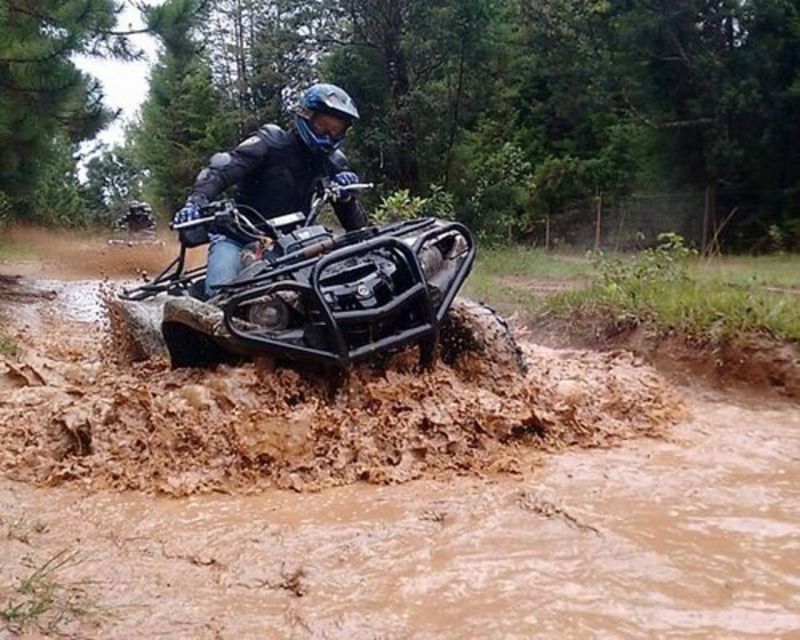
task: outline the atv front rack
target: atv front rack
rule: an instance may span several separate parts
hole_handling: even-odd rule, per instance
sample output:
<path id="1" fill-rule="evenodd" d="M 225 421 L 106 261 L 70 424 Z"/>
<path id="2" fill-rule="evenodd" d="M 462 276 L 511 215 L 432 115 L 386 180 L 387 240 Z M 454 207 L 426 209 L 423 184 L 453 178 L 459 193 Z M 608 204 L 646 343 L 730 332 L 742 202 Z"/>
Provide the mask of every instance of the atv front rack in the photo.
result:
<path id="1" fill-rule="evenodd" d="M 222 305 L 225 325 L 230 333 L 243 343 L 262 352 L 292 359 L 334 364 L 344 368 L 354 362 L 368 358 L 376 353 L 396 349 L 415 343 L 420 345 L 422 362 L 432 360 L 439 331 L 439 326 L 457 292 L 469 273 L 475 256 L 475 243 L 470 232 L 460 222 L 437 225 L 431 218 L 402 224 L 370 240 L 332 250 L 325 255 L 281 265 L 254 278 L 220 287 L 227 295 Z M 347 310 L 335 309 L 325 297 L 321 280 L 326 270 L 334 264 L 363 256 L 379 250 L 392 252 L 406 268 L 409 279 L 408 286 L 384 304 L 367 309 Z M 300 294 L 313 318 L 314 339 L 310 340 L 309 331 L 281 334 L 243 326 L 237 319 L 240 308 L 260 299 L 285 290 Z M 422 248 L 439 237 L 455 233 L 466 241 L 456 269 L 445 290 L 435 304 L 419 259 Z M 409 326 L 385 332 L 400 315 L 413 319 Z M 365 344 L 355 344 L 350 338 L 354 329 L 371 337 Z M 311 268 L 307 284 L 293 280 L 293 275 L 302 270 Z M 422 231 L 411 245 L 400 236 Z"/>
<path id="2" fill-rule="evenodd" d="M 185 268 L 186 248 L 181 246 L 179 254 L 162 272 L 151 281 L 132 288 L 126 288 L 118 295 L 121 299 L 131 301 L 143 301 L 163 293 L 174 295 L 190 295 L 194 292 L 193 285 L 205 278 L 206 266 L 200 267 L 186 271 Z"/>

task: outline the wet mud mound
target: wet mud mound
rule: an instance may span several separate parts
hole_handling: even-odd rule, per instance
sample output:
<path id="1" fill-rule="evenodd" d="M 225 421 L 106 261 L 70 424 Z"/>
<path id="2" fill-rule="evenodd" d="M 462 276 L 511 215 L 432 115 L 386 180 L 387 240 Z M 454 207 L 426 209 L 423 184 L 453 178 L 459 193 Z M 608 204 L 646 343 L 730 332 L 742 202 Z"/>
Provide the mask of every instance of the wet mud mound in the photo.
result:
<path id="1" fill-rule="evenodd" d="M 553 351 L 528 344 L 525 348 L 531 371 L 525 378 L 503 377 L 468 357 L 420 374 L 414 354 L 399 355 L 383 369 L 361 368 L 336 386 L 326 377 L 304 376 L 290 369 L 272 370 L 257 363 L 236 367 L 220 366 L 214 370 L 171 370 L 164 361 L 125 366 L 101 360 L 57 359 L 29 352 L 19 360 L 0 360 L 0 434 L 4 443 L 0 463 L 3 472 L 14 479 L 49 485 L 75 480 L 97 488 L 135 489 L 180 495 L 212 491 L 243 491 L 268 485 L 307 490 L 358 481 L 393 483 L 445 472 L 470 473 L 519 470 L 532 462 L 530 453 L 572 446 L 604 446 L 624 438 L 656 435 L 682 415 L 681 405 L 669 387 L 652 371 L 625 353 L 598 354 Z"/>
<path id="2" fill-rule="evenodd" d="M 649 326 L 620 327 L 599 322 L 596 318 L 576 316 L 568 320 L 550 317 L 531 317 L 526 320 L 530 330 L 539 342 L 558 347 L 568 346 L 607 350 L 622 349 L 638 354 L 667 374 L 704 380 L 716 386 L 764 390 L 795 399 L 800 398 L 800 345 L 779 338 L 764 332 L 751 331 L 716 339 L 693 336 L 677 330 L 660 332 Z"/>
<path id="3" fill-rule="evenodd" d="M 20 356 L 0 358 L 0 470 L 9 477 L 37 484 L 79 483 L 94 488 L 132 489 L 180 495 L 209 491 L 244 492 L 270 485 L 305 490 L 355 482 L 396 483 L 423 476 L 521 471 L 537 462 L 538 453 L 571 446 L 596 447 L 639 436 L 656 436 L 683 415 L 682 405 L 671 388 L 652 370 L 627 352 L 602 353 L 551 350 L 522 341 L 529 374 L 523 376 L 467 352 L 450 363 L 420 372 L 416 352 L 401 353 L 379 367 L 362 366 L 341 380 L 319 372 L 276 369 L 263 362 L 203 369 L 172 370 L 164 359 L 130 363 L 109 316 L 101 313 L 107 287 L 98 282 L 44 283 L 22 280 L 9 281 L 1 300 L 12 318 L 26 317 L 25 325 L 16 325 Z"/>

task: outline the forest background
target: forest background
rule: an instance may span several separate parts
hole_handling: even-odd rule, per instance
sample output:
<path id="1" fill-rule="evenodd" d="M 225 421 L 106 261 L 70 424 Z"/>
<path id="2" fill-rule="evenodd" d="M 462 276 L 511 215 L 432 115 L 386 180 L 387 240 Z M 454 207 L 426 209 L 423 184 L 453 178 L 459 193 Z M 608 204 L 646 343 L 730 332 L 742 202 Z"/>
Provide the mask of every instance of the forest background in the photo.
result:
<path id="1" fill-rule="evenodd" d="M 702 249 L 714 244 L 736 251 L 799 250 L 800 239 L 800 0 L 168 0 L 158 7 L 141 6 L 147 27 L 161 42 L 146 101 L 122 143 L 82 161 L 78 144 L 95 136 L 115 116 L 104 104 L 100 83 L 74 66 L 74 54 L 133 60 L 137 55 L 127 32 L 116 26 L 121 4 L 112 0 L 0 0 L 0 224 L 15 219 L 50 226 L 107 226 L 134 198 L 150 201 L 164 220 L 183 203 L 196 175 L 214 152 L 229 148 L 267 121 L 291 126 L 291 106 L 305 86 L 317 80 L 339 84 L 353 96 L 363 116 L 344 149 L 361 177 L 379 186 L 366 200 L 367 208 L 456 217 L 474 228 L 485 242 L 639 247 L 654 242 L 659 231 L 677 231 Z"/>

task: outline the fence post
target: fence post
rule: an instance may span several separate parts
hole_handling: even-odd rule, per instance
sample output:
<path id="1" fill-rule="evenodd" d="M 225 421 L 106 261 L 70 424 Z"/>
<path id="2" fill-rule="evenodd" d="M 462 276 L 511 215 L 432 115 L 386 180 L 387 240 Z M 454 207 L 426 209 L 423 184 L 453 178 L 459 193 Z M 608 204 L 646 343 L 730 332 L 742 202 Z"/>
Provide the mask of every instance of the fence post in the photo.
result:
<path id="1" fill-rule="evenodd" d="M 602 216 L 603 200 L 603 195 L 601 191 L 596 197 L 596 220 L 595 241 L 594 250 L 599 251 L 601 247 Z"/>
<path id="2" fill-rule="evenodd" d="M 701 253 L 705 255 L 708 248 L 708 236 L 710 216 L 711 194 L 711 185 L 707 185 L 705 189 L 703 222 L 702 227 L 702 236 Z"/>
<path id="3" fill-rule="evenodd" d="M 545 218 L 545 247 L 546 251 L 550 251 L 550 215 L 548 211 Z"/>

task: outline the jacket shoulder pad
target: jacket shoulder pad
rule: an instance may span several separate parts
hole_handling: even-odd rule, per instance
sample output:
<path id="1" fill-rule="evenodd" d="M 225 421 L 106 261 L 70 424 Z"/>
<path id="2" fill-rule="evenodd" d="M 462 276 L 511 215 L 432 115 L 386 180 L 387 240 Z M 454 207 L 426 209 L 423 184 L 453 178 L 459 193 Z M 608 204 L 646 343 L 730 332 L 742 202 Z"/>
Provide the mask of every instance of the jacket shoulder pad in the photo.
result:
<path id="1" fill-rule="evenodd" d="M 345 154 L 339 150 L 334 150 L 327 158 L 331 170 L 335 173 L 347 170 L 349 169 L 349 163 Z"/>

